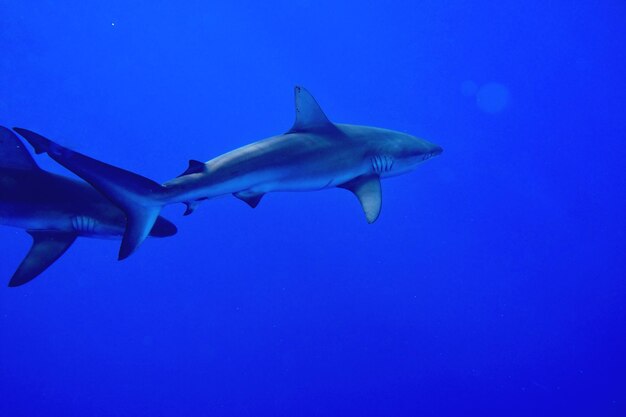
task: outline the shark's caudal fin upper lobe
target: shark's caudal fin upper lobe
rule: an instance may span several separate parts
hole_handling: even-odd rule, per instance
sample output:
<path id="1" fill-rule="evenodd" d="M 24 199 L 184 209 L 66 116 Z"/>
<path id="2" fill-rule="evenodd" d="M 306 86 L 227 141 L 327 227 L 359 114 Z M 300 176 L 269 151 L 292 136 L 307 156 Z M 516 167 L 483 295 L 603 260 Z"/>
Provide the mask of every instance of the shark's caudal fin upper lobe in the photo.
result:
<path id="1" fill-rule="evenodd" d="M 0 126 L 0 168 L 5 168 L 25 170 L 39 170 L 39 168 L 26 148 L 17 135 L 7 128 L 3 126 Z"/>
<path id="2" fill-rule="evenodd" d="M 119 253 L 119 260 L 124 259 L 131 255 L 148 235 L 158 217 L 163 205 L 160 199 L 164 192 L 164 187 L 153 181 L 139 175 L 99 161 L 64 147 L 36 133 L 26 129 L 14 128 L 14 130 L 26 139 L 33 147 L 36 153 L 47 153 L 51 158 L 89 183 L 125 212 L 127 219 L 127 223 Z"/>

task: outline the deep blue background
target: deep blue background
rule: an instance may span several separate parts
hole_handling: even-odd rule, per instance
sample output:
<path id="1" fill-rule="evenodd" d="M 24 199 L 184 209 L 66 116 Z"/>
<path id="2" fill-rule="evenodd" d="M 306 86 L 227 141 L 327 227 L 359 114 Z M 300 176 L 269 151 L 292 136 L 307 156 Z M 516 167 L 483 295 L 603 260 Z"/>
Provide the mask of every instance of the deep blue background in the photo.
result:
<path id="1" fill-rule="evenodd" d="M 0 288 L 0 416 L 464 416 L 626 416 L 626 4 L 619 0 L 594 2 L 440 1 L 335 2 L 302 0 L 263 2 L 110 2 L 0 1 L 0 124 L 30 128 L 90 155 L 164 182 L 183 171 L 189 158 L 206 160 L 243 144 L 286 131 L 293 122 L 292 88 L 297 82 L 309 88 L 333 121 L 372 125 L 406 131 L 442 145 L 446 152 L 407 175 L 383 182 L 384 208 L 378 223 L 367 226 L 356 200 L 346 191 L 269 194 L 255 211 L 231 197 L 204 203 L 193 216 L 182 218 L 183 206 L 168 207 L 165 214 L 179 225 L 179 234 L 171 239 L 149 240 L 128 261 L 115 262 L 119 242 L 81 239 L 41 277 L 21 288 Z M 31 239 L 21 230 L 4 227 L 0 229 L 0 278 L 7 281 L 28 249 Z M 42 156 L 36 160 L 49 170 L 65 172 Z"/>

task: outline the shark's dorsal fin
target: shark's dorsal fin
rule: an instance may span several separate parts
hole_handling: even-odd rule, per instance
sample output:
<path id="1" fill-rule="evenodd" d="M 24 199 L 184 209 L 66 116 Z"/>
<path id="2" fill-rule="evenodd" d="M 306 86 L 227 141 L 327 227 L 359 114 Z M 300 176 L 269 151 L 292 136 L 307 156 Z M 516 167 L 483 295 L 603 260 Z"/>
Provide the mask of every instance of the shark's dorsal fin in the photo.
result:
<path id="1" fill-rule="evenodd" d="M 362 175 L 337 187 L 346 189 L 354 193 L 359 200 L 367 219 L 370 224 L 376 221 L 380 214 L 382 203 L 382 193 L 379 175 Z"/>
<path id="2" fill-rule="evenodd" d="M 198 173 L 205 171 L 206 167 L 204 163 L 196 160 L 189 160 L 188 168 L 181 174 L 177 177 L 180 177 L 191 174 Z"/>
<path id="3" fill-rule="evenodd" d="M 10 288 L 22 285 L 28 282 L 41 273 L 59 258 L 71 245 L 75 240 L 77 236 L 75 233 L 71 233 L 55 231 L 27 231 L 33 237 L 33 242 L 30 250 L 14 274 L 9 283 Z"/>
<path id="4" fill-rule="evenodd" d="M 328 119 L 315 99 L 306 89 L 300 86 L 295 86 L 295 103 L 296 117 L 293 127 L 286 133 L 293 133 L 313 131 L 323 131 L 327 130 L 338 131 L 337 127 Z"/>
<path id="5" fill-rule="evenodd" d="M 14 132 L 5 127 L 0 126 L 0 167 L 24 170 L 39 170 L 38 166 L 33 159 L 31 155 Z"/>

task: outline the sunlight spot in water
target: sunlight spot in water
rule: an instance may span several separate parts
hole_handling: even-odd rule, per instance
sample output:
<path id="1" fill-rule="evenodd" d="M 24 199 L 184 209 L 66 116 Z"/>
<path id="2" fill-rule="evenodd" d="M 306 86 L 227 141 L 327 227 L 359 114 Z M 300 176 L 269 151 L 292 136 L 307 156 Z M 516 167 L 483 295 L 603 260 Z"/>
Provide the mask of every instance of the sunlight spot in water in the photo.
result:
<path id="1" fill-rule="evenodd" d="M 482 111 L 489 113 L 497 113 L 503 111 L 509 103 L 510 95 L 509 90 L 503 85 L 495 82 L 491 82 L 481 86 L 476 93 L 476 103 Z"/>
<path id="2" fill-rule="evenodd" d="M 114 27 L 115 26 L 115 22 L 112 22 L 111 25 L 112 26 Z"/>

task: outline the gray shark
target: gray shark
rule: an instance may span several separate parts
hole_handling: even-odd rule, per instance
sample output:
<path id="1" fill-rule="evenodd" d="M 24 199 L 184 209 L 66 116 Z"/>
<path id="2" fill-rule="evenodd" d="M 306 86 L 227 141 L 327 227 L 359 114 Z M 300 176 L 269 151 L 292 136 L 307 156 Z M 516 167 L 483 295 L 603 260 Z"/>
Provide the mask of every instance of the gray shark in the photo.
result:
<path id="1" fill-rule="evenodd" d="M 16 135 L 6 128 L 0 126 L 0 224 L 25 229 L 33 238 L 32 247 L 10 280 L 9 286 L 13 287 L 21 285 L 33 279 L 59 258 L 79 236 L 85 237 L 118 238 L 123 235 L 126 224 L 126 217 L 123 211 L 113 204 L 99 192 L 87 183 L 53 174 L 40 169 Z M 176 227 L 164 218 L 158 216 L 154 226 L 150 226 L 149 235 L 160 237 L 170 236 L 176 233 Z"/>
<path id="2" fill-rule="evenodd" d="M 304 88 L 296 86 L 295 91 L 296 120 L 289 132 L 249 144 L 203 163 L 192 160 L 183 174 L 161 185 L 131 172 L 109 165 L 63 147 L 33 132 L 23 129 L 14 129 L 31 143 L 38 154 L 44 152 L 106 195 L 126 213 L 129 220 L 119 253 L 120 260 L 129 256 L 145 238 L 154 220 L 164 205 L 181 201 L 187 205 L 186 214 L 190 214 L 201 201 L 230 193 L 255 208 L 266 193 L 278 191 L 313 191 L 337 187 L 349 190 L 358 198 L 368 222 L 373 223 L 380 214 L 382 200 L 380 179 L 409 172 L 423 161 L 442 153 L 440 146 L 401 132 L 373 127 L 331 123 L 313 97 Z"/>

